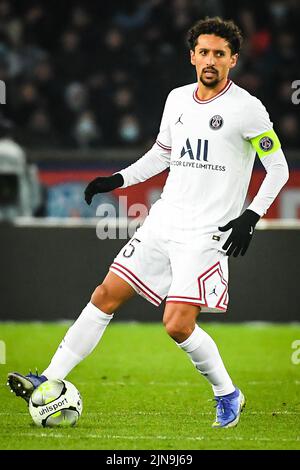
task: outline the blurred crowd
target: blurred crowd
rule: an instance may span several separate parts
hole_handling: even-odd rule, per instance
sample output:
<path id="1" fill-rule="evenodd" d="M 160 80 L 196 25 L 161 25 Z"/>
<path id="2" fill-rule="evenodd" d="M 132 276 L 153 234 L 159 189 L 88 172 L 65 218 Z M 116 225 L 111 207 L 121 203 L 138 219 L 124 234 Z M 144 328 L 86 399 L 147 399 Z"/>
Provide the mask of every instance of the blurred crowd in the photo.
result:
<path id="1" fill-rule="evenodd" d="M 194 22 L 201 18 L 218 15 L 236 20 L 244 35 L 244 42 L 238 65 L 231 73 L 232 80 L 262 100 L 269 112 L 284 146 L 288 148 L 300 148 L 300 126 L 299 107 L 291 102 L 292 82 L 300 78 L 299 46 L 300 2 L 296 0 L 263 0 L 259 2 L 226 0 L 116 0 L 109 2 L 97 2 L 54 0 L 47 2 L 39 0 L 0 0 L 0 79 L 6 83 L 6 105 L 1 106 L 1 113 L 16 124 L 16 137 L 21 144 L 29 148 L 95 148 L 105 146 L 130 146 L 151 144 L 156 135 L 166 96 L 172 88 L 197 81 L 195 72 L 189 61 L 189 53 L 186 43 L 186 32 Z"/>

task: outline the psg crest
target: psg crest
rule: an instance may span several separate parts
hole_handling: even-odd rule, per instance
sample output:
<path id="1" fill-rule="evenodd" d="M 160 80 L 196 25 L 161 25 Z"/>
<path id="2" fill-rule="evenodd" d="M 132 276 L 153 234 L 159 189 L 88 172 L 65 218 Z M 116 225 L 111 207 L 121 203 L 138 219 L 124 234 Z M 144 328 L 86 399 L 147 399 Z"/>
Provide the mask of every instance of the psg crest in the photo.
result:
<path id="1" fill-rule="evenodd" d="M 211 129 L 216 130 L 221 128 L 223 124 L 223 118 L 219 115 L 215 115 L 210 119 L 209 124 Z"/>
<path id="2" fill-rule="evenodd" d="M 271 138 L 267 136 L 266 136 L 262 138 L 261 138 L 259 142 L 259 147 L 260 145 L 261 150 L 266 151 L 264 152 L 271 150 L 273 146 L 273 142 Z"/>

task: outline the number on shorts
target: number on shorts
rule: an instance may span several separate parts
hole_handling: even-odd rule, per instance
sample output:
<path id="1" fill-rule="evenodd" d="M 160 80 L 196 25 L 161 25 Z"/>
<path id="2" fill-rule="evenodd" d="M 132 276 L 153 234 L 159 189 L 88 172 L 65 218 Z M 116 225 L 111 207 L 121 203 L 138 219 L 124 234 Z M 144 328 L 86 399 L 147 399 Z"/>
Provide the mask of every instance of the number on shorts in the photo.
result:
<path id="1" fill-rule="evenodd" d="M 140 240 L 133 238 L 129 243 L 127 247 L 125 249 L 123 253 L 123 256 L 128 258 L 132 256 L 134 252 L 136 247 L 133 243 L 136 242 L 140 242 Z"/>

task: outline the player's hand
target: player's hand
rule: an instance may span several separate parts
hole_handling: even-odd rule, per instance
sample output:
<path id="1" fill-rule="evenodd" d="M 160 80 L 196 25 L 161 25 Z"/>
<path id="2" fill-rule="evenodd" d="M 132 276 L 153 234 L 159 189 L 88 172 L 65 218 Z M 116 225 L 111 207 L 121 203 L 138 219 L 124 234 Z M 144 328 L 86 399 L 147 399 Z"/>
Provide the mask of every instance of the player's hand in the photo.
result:
<path id="1" fill-rule="evenodd" d="M 226 224 L 226 225 L 222 227 L 218 227 L 221 232 L 224 232 L 232 229 L 232 231 L 222 248 L 227 251 L 226 254 L 228 256 L 232 255 L 236 258 L 240 253 L 243 257 L 247 250 L 253 235 L 254 229 L 256 224 L 260 218 L 258 214 L 251 210 L 247 209 L 242 215 Z"/>
<path id="2" fill-rule="evenodd" d="M 123 177 L 119 172 L 113 175 L 108 177 L 98 177 L 91 181 L 86 188 L 84 192 L 86 201 L 89 206 L 92 201 L 92 199 L 95 194 L 108 192 L 120 187 L 125 183 Z"/>

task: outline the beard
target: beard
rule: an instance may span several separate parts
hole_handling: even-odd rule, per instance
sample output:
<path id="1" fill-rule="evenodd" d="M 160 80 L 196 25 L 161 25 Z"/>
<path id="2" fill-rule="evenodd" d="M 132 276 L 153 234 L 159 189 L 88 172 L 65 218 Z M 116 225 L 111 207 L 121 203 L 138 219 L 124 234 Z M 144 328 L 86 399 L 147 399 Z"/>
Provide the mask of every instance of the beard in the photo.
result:
<path id="1" fill-rule="evenodd" d="M 219 81 L 219 78 L 218 73 L 219 72 L 215 71 L 216 73 L 215 78 L 209 80 L 205 79 L 204 75 L 204 71 L 203 70 L 200 76 L 200 80 L 202 84 L 208 88 L 214 88 L 218 85 Z"/>

